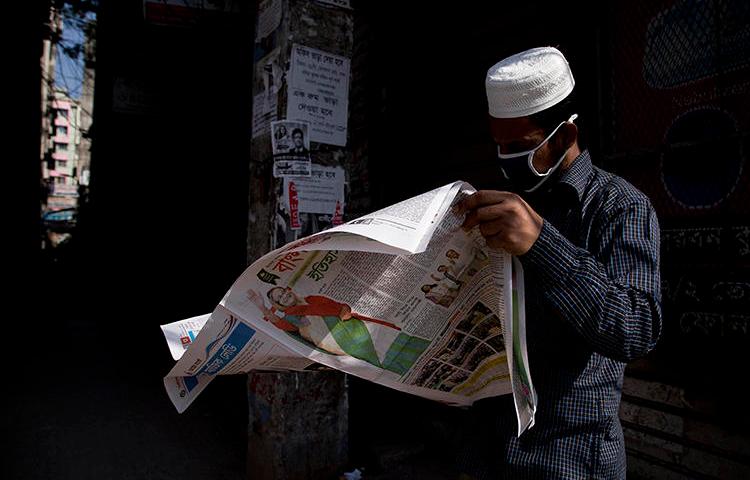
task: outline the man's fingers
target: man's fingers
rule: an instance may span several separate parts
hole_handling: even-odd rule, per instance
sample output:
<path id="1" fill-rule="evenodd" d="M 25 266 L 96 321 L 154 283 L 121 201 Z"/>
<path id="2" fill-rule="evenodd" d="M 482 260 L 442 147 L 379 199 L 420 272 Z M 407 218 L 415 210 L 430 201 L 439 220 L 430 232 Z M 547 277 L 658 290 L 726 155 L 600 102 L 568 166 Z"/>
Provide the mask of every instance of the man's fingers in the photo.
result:
<path id="1" fill-rule="evenodd" d="M 471 210 L 467 215 L 461 227 L 468 231 L 475 226 L 479 224 L 478 214 L 476 210 Z"/>
<path id="2" fill-rule="evenodd" d="M 485 239 L 495 236 L 507 229 L 507 223 L 502 219 L 497 219 L 499 220 L 485 222 L 481 223 L 480 228 L 480 232 Z"/>
<path id="3" fill-rule="evenodd" d="M 494 219 L 505 217 L 513 209 L 513 205 L 503 202 L 480 207 L 469 211 L 462 226 L 464 229 L 468 230 L 479 224 L 481 224 Z"/>
<path id="4" fill-rule="evenodd" d="M 480 190 L 462 200 L 457 206 L 455 210 L 459 215 L 483 206 L 500 203 L 515 196 L 515 194 L 509 192 L 489 190 Z"/>

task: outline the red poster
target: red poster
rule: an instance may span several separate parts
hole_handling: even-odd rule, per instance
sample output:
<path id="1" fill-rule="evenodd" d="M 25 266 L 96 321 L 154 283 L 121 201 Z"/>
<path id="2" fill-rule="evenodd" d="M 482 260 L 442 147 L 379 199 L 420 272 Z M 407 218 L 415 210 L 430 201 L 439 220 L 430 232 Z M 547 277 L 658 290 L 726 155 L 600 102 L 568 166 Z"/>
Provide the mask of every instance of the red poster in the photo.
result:
<path id="1" fill-rule="evenodd" d="M 297 190 L 294 182 L 289 181 L 289 196 L 290 216 L 291 228 L 296 229 L 301 228 L 299 217 L 299 211 Z"/>
<path id="2" fill-rule="evenodd" d="M 339 201 L 336 202 L 335 212 L 332 221 L 332 223 L 335 227 L 335 225 L 339 225 L 343 223 L 343 219 L 341 205 Z"/>

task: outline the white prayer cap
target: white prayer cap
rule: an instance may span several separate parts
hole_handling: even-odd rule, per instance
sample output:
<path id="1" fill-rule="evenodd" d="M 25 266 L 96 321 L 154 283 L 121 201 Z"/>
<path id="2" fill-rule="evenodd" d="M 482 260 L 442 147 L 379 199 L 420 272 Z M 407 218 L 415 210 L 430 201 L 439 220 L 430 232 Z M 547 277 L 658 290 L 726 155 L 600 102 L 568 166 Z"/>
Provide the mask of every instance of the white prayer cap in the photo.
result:
<path id="1" fill-rule="evenodd" d="M 488 70 L 485 82 L 490 116 L 497 118 L 514 118 L 528 116 L 546 109 L 560 102 L 572 92 L 575 82 L 567 61 L 560 51 L 552 47 L 542 47 L 528 50 L 511 56 L 499 62 Z"/>

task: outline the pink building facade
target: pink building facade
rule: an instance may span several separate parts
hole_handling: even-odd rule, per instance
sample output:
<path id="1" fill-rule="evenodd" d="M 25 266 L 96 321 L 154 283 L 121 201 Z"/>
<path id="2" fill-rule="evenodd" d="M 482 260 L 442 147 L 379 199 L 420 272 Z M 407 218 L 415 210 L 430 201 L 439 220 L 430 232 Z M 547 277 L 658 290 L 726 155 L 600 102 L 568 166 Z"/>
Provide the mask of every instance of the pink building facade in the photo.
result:
<path id="1" fill-rule="evenodd" d="M 77 146 L 80 141 L 79 126 L 80 111 L 76 103 L 70 99 L 62 92 L 57 91 L 50 105 L 48 113 L 51 119 L 48 135 L 46 154 L 42 163 L 42 173 L 47 186 L 47 203 L 43 210 L 58 210 L 77 206 L 78 188 L 78 182 L 76 177 L 77 157 Z"/>

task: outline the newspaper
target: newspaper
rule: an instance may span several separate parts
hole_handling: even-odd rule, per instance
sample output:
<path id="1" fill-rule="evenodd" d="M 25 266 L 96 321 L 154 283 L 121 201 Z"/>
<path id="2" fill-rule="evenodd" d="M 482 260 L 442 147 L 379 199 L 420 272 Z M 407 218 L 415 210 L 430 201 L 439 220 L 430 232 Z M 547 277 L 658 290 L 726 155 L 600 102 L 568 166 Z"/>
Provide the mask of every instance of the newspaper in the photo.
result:
<path id="1" fill-rule="evenodd" d="M 467 232 L 460 228 L 464 218 L 451 208 L 476 190 L 465 182 L 455 182 L 292 243 L 271 252 L 254 262 L 235 282 L 212 313 L 162 326 L 170 350 L 177 363 L 164 379 L 167 393 L 179 412 L 183 412 L 216 375 L 240 374 L 253 370 L 306 370 L 330 367 L 402 391 L 451 405 L 468 406 L 478 399 L 512 393 L 515 402 L 519 435 L 534 424 L 536 396 L 531 380 L 526 349 L 523 274 L 520 262 L 504 252 L 488 248 L 477 228 Z"/>

